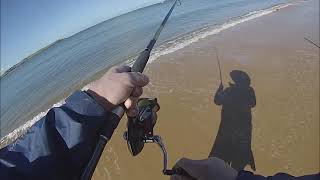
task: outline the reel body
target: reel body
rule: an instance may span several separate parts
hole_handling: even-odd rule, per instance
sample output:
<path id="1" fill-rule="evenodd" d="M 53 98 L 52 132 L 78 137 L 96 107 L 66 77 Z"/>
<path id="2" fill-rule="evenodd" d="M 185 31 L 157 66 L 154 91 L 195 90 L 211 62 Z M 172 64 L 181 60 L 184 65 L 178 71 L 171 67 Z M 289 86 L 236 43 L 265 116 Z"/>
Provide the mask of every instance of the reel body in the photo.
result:
<path id="1" fill-rule="evenodd" d="M 137 117 L 128 117 L 127 127 L 127 131 L 124 134 L 124 139 L 127 140 L 128 150 L 129 148 L 130 153 L 134 156 L 138 155 L 142 150 L 144 146 L 145 142 L 147 142 L 151 140 L 154 135 L 153 132 L 153 128 L 156 123 L 157 118 L 157 114 L 156 113 L 160 108 L 156 98 L 143 98 L 139 99 L 138 104 L 139 113 Z"/>
<path id="2" fill-rule="evenodd" d="M 180 174 L 178 169 L 174 170 L 167 170 L 167 153 L 163 143 L 161 137 L 157 135 L 154 135 L 153 130 L 157 120 L 157 112 L 159 111 L 160 107 L 158 103 L 156 98 L 142 98 L 138 100 L 139 115 L 136 117 L 128 117 L 127 130 L 124 134 L 124 138 L 127 142 L 128 148 L 131 154 L 134 156 L 138 155 L 143 149 L 145 143 L 154 143 L 158 144 L 161 149 L 163 156 L 163 173 L 166 175 Z"/>
<path id="3" fill-rule="evenodd" d="M 176 174 L 186 176 L 192 179 L 196 179 L 191 176 L 183 169 L 179 167 L 168 170 L 167 167 L 167 162 L 168 156 L 164 145 L 160 136 L 154 134 L 153 129 L 156 123 L 157 119 L 157 112 L 159 111 L 160 107 L 158 103 L 156 98 L 141 98 L 138 102 L 139 113 L 137 117 L 128 117 L 127 127 L 127 131 L 122 135 L 127 142 L 128 149 L 133 156 L 138 155 L 143 150 L 145 143 L 156 143 L 160 148 L 162 152 L 163 156 L 163 169 L 162 171 L 164 175 L 172 175 Z"/>

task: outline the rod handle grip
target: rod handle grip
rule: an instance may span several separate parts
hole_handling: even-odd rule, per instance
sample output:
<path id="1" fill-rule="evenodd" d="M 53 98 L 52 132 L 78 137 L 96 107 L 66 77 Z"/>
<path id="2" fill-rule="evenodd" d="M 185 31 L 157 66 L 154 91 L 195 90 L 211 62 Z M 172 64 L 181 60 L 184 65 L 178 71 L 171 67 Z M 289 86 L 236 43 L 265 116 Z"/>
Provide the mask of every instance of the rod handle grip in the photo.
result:
<path id="1" fill-rule="evenodd" d="M 146 49 L 145 50 L 141 52 L 139 56 L 133 65 L 131 69 L 132 72 L 138 72 L 142 73 L 147 63 L 150 56 L 150 50 Z"/>

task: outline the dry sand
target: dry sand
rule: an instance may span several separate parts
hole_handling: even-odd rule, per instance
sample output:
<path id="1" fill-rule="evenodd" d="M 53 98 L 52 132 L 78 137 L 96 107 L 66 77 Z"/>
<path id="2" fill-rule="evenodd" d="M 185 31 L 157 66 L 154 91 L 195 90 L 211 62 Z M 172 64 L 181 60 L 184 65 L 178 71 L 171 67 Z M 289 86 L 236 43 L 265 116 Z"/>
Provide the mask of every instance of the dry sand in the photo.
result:
<path id="1" fill-rule="evenodd" d="M 169 168 L 179 159 L 185 157 L 200 159 L 208 157 L 219 128 L 221 107 L 213 104 L 213 96 L 220 83 L 216 57 L 215 47 L 217 48 L 222 67 L 223 82 L 226 87 L 230 81 L 229 72 L 235 69 L 245 71 L 251 77 L 251 87 L 255 89 L 257 104 L 252 110 L 252 143 L 251 147 L 256 165 L 256 173 L 264 175 L 272 175 L 277 172 L 285 172 L 295 175 L 314 173 L 319 172 L 319 49 L 305 40 L 304 37 L 308 37 L 319 43 L 319 0 L 313 0 L 285 8 L 273 13 L 229 29 L 219 34 L 208 37 L 174 53 L 162 56 L 154 62 L 148 65 L 146 72 L 150 77 L 151 82 L 145 90 L 145 96 L 158 97 L 161 107 L 155 131 L 163 137 L 169 156 Z M 107 146 L 99 163 L 93 179 L 169 179 L 161 174 L 162 158 L 159 148 L 154 144 L 148 144 L 140 155 L 134 158 L 128 152 L 125 141 L 121 140 L 125 127 L 126 121 L 124 118 Z"/>

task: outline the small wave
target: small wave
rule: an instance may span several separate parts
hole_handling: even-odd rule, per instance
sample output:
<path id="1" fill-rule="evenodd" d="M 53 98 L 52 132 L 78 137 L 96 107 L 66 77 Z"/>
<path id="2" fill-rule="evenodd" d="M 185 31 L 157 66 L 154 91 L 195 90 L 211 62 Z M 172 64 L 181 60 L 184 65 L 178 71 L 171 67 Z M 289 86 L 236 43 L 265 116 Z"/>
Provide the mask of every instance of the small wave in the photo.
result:
<path id="1" fill-rule="evenodd" d="M 221 25 L 213 27 L 205 27 L 193 32 L 176 38 L 172 40 L 167 41 L 156 48 L 152 53 L 149 60 L 149 63 L 157 59 L 161 56 L 172 53 L 200 40 L 212 35 L 217 34 L 224 30 L 228 29 L 237 25 L 257 18 L 271 13 L 277 11 L 281 9 L 296 4 L 290 3 L 286 4 L 282 4 L 274 6 L 270 8 L 265 9 L 251 12 L 239 17 L 231 19 L 225 23 Z M 6 145 L 22 135 L 36 122 L 44 116 L 45 116 L 48 110 L 40 113 L 30 120 L 23 125 L 13 131 L 7 135 L 0 139 L 0 148 Z M 136 57 L 135 58 L 131 58 L 123 64 L 132 65 Z M 51 107 L 58 107 L 62 105 L 66 100 L 62 100 Z M 81 90 L 86 90 L 91 84 L 86 86 Z"/>

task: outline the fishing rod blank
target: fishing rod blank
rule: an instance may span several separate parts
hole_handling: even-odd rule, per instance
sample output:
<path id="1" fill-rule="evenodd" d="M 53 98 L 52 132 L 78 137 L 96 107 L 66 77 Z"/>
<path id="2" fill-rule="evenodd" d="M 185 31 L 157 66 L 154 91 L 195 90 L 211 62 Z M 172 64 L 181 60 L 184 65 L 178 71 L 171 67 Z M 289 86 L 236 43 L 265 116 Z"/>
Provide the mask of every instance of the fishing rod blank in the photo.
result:
<path id="1" fill-rule="evenodd" d="M 168 19 L 172 12 L 178 1 L 179 0 L 175 0 L 175 1 L 171 8 L 162 22 L 160 26 L 149 43 L 145 50 L 141 52 L 139 56 L 133 65 L 132 69 L 131 70 L 135 72 L 143 72 L 144 69 L 147 63 L 150 56 L 151 51 L 153 48 L 156 42 L 160 35 L 160 34 L 164 27 Z"/>

